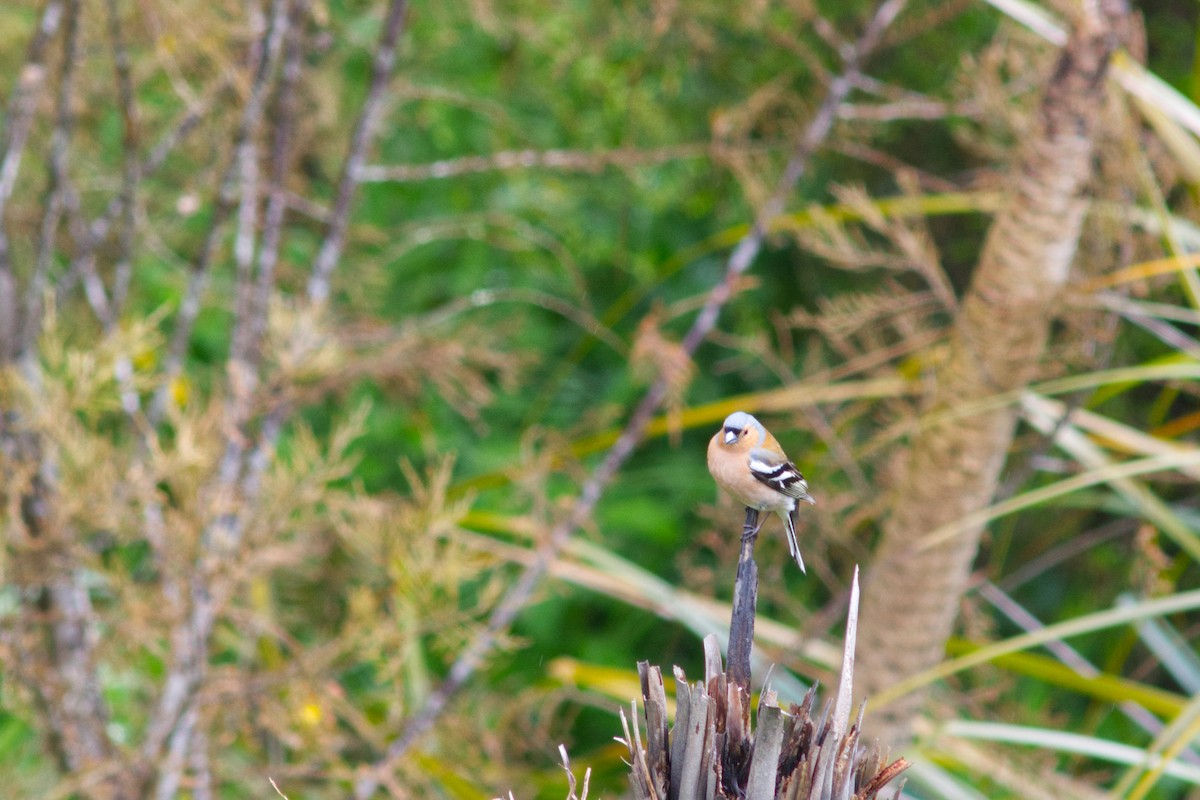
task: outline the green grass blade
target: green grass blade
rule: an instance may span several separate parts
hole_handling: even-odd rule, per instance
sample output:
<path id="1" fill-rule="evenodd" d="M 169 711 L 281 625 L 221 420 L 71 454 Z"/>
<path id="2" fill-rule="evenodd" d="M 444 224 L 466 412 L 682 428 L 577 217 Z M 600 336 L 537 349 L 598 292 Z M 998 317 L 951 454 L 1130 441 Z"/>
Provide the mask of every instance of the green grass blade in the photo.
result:
<path id="1" fill-rule="evenodd" d="M 876 694 L 872 699 L 872 708 L 885 706 L 902 696 L 946 677 L 982 664 L 990 663 L 1003 656 L 1023 651 L 1052 641 L 1108 629 L 1143 619 L 1185 611 L 1200 609 L 1200 589 L 1151 600 L 1143 601 L 1132 607 L 1105 610 L 1082 616 L 985 646 L 974 652 L 945 662 L 901 681 Z"/>

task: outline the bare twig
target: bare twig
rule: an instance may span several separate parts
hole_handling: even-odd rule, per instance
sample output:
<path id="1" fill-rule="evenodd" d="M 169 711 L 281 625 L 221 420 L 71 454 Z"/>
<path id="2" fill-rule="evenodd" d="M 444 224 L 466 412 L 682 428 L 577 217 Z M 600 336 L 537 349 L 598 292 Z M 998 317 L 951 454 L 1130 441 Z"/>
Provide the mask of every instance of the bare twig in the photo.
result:
<path id="1" fill-rule="evenodd" d="M 841 110 L 838 115 L 839 119 L 870 122 L 891 122 L 901 120 L 940 120 L 951 116 L 966 117 L 978 117 L 983 113 L 978 105 L 970 102 L 952 103 L 934 100 L 923 100 L 913 99 L 877 104 L 857 104 L 849 105 Z"/>
<path id="2" fill-rule="evenodd" d="M 120 314 L 127 296 L 131 279 L 136 215 L 135 199 L 141 173 L 138 151 L 140 134 L 138 110 L 134 94 L 130 56 L 124 37 L 117 0 L 108 0 L 106 5 L 109 23 L 108 27 L 123 127 L 122 148 L 122 182 L 119 197 L 121 208 L 118 236 L 118 258 L 111 295 L 110 317 L 105 321 L 108 327 L 113 326 Z"/>
<path id="3" fill-rule="evenodd" d="M 434 723 L 451 699 L 465 684 L 529 600 L 544 574 L 574 533 L 588 520 L 608 485 L 641 440 L 647 426 L 668 391 L 662 378 L 653 383 L 631 416 L 616 442 L 585 482 L 570 514 L 553 528 L 546 542 L 538 550 L 537 557 L 498 603 L 485 626 L 456 659 L 443 683 L 430 695 L 424 707 L 410 719 L 379 762 L 361 774 L 355 786 L 354 797 L 364 800 L 373 793 L 381 778 Z M 906 0 L 886 0 L 875 13 L 846 64 L 844 73 L 833 79 L 818 110 L 806 128 L 773 194 L 757 212 L 753 225 L 730 254 L 722 280 L 711 291 L 680 346 L 690 357 L 714 326 L 721 310 L 731 297 L 738 279 L 749 267 L 763 246 L 770 222 L 782 213 L 788 198 L 807 167 L 809 158 L 830 133 L 838 110 L 850 92 L 863 60 L 874 49 L 883 33 L 905 5 Z"/>
<path id="4" fill-rule="evenodd" d="M 63 760 L 69 769 L 76 770 L 95 764 L 109 755 L 110 743 L 104 730 L 104 724 L 108 718 L 107 709 L 99 691 L 100 684 L 95 669 L 95 653 L 99 640 L 99 626 L 87 589 L 82 582 L 82 570 L 64 570 L 62 574 L 55 577 L 48 588 L 47 595 L 56 620 L 53 626 L 51 649 L 54 669 L 61 684 L 61 694 L 55 698 L 57 708 L 51 709 L 51 720 L 57 720 L 56 731 Z"/>
<path id="5" fill-rule="evenodd" d="M 266 327 L 270 295 L 274 285 L 274 275 L 288 202 L 286 183 L 297 102 L 296 90 L 301 72 L 303 51 L 303 26 L 301 22 L 308 5 L 306 0 L 296 0 L 291 4 L 282 74 L 277 93 L 276 108 L 267 204 L 255 278 L 253 286 L 238 287 L 237 312 L 231 348 L 231 360 L 258 362 L 258 346 Z"/>
<path id="6" fill-rule="evenodd" d="M 182 736 L 172 736 L 170 746 L 162 759 L 156 766 L 159 771 L 159 778 L 154 795 L 157 800 L 169 800 L 176 796 L 179 785 L 182 779 L 186 756 L 187 737 Z M 190 735 L 195 729 L 198 713 L 193 705 L 187 710 L 179 721 L 176 731 L 185 731 Z"/>
<path id="7" fill-rule="evenodd" d="M 1042 576 L 1059 565 L 1072 560 L 1081 554 L 1117 538 L 1132 535 L 1141 523 L 1140 519 L 1121 517 L 1112 520 L 1099 527 L 1074 536 L 1036 556 L 1005 576 L 997 585 L 1004 593 L 1013 593 L 1026 584 Z"/>
<path id="8" fill-rule="evenodd" d="M 259 143 L 256 135 L 252 134 L 240 142 L 236 155 L 238 186 L 238 200 L 237 221 L 234 242 L 235 281 L 234 286 L 235 318 L 230 357 L 230 362 L 242 362 L 246 358 L 242 348 L 246 345 L 244 331 L 249 322 L 252 290 L 254 260 L 259 221 Z M 272 5 L 271 19 L 267 25 L 268 34 L 265 64 L 269 72 L 263 78 L 264 91 L 252 100 L 266 105 L 266 81 L 277 59 L 283 40 L 284 29 L 289 21 L 288 3 L 276 0 Z M 253 387 L 249 385 L 244 388 L 248 393 Z M 262 12 L 255 6 L 256 16 Z"/>
<path id="9" fill-rule="evenodd" d="M 191 741 L 191 750 L 189 756 L 189 760 L 193 777 L 191 787 L 191 795 L 194 800 L 213 800 L 213 783 L 212 768 L 208 751 L 209 745 L 207 732 L 203 726 L 197 726 Z"/>
<path id="10" fill-rule="evenodd" d="M 616 333 L 603 322 L 588 312 L 553 294 L 526 288 L 509 287 L 497 289 L 478 289 L 466 296 L 454 299 L 425 314 L 407 319 L 402 328 L 412 331 L 427 330 L 440 325 L 470 309 L 475 309 L 499 303 L 524 303 L 539 307 L 559 315 L 577 325 L 591 336 L 607 345 L 622 356 L 628 355 L 628 348 Z"/>
<path id="11" fill-rule="evenodd" d="M 78 251 L 64 275 L 55 284 L 57 302 L 61 303 L 73 289 L 78 278 L 94 273 L 98 247 L 107 237 L 113 224 L 125 211 L 124 192 L 119 192 L 100 215 L 92 221 L 86 242 L 78 246 Z M 138 163 L 137 174 L 143 178 L 156 172 L 174 150 L 195 128 L 210 108 L 215 95 L 225 90 L 228 86 L 223 82 L 209 95 L 187 109 L 178 120 L 160 139 L 153 150 Z"/>
<path id="12" fill-rule="evenodd" d="M 79 0 L 73 0 L 66 7 L 61 74 L 57 98 L 55 124 L 51 135 L 47 170 L 49 178 L 33 272 L 27 288 L 24 312 L 24 330 L 20 344 L 21 349 L 28 348 L 35 339 L 41 327 L 41 305 L 50 267 L 53 260 L 57 234 L 66 201 L 69 149 L 73 126 L 72 99 L 75 72 L 79 55 L 79 17 L 81 12 Z"/>
<path id="13" fill-rule="evenodd" d="M 384 95 L 394 65 L 399 37 L 403 32 L 408 0 L 390 0 L 379 42 L 374 55 L 371 79 L 366 97 L 353 133 L 339 182 L 328 230 L 314 262 L 307 289 L 308 299 L 315 304 L 323 304 L 329 299 L 331 274 L 340 259 L 345 242 L 351 205 L 360 180 L 359 175 L 381 114 Z"/>
<path id="14" fill-rule="evenodd" d="M 6 125 L 3 155 L 0 159 L 0 276 L 12 276 L 7 234 L 3 222 L 8 203 L 13 192 L 40 95 L 47 73 L 45 61 L 47 45 L 58 29 L 64 14 L 64 0 L 48 0 L 30 44 L 25 62 L 21 68 L 5 114 Z M 14 312 L 15 307 L 3 310 Z"/>
<path id="15" fill-rule="evenodd" d="M 172 664 L 141 753 L 144 766 L 154 765 L 165 743 L 168 753 L 187 753 L 198 722 L 199 691 L 207 670 L 208 642 L 214 627 L 218 609 L 223 606 L 231 589 L 229 581 L 216 579 L 227 574 L 228 560 L 236 555 L 244 521 L 234 512 L 221 513 L 204 533 L 202 554 L 196 564 L 190 586 L 191 609 L 185 621 L 172 631 Z M 265 415 L 255 448 L 249 448 L 236 436 L 228 444 L 220 465 L 214 503 L 220 509 L 235 508 L 234 497 L 240 494 L 241 508 L 253 508 L 261 485 L 261 476 L 269 464 L 273 449 L 290 409 L 281 403 Z M 183 762 L 176 759 L 173 770 L 161 770 L 156 795 L 164 800 L 173 796 L 180 779 Z"/>
<path id="16" fill-rule="evenodd" d="M 188 281 L 164 365 L 164 378 L 155 396 L 150 412 L 150 420 L 157 423 L 165 412 L 171 383 L 181 370 L 185 353 L 207 284 L 209 269 L 220 244 L 224 223 L 243 194 L 239 191 L 244 184 L 240 172 L 252 159 L 257 133 L 265 108 L 268 85 L 279 55 L 283 32 L 273 24 L 253 40 L 249 61 L 253 70 L 252 83 L 234 140 L 233 155 L 223 175 L 206 237 L 189 273 Z M 277 9 L 284 5 L 283 0 L 274 0 L 272 8 Z M 272 12 L 271 20 L 281 19 L 283 15 Z"/>
<path id="17" fill-rule="evenodd" d="M 7 424 L 18 419 L 11 409 L 0 420 L 0 449 L 38 468 L 28 483 L 18 479 L 9 488 L 19 494 L 20 517 L 28 537 L 39 540 L 43 554 L 37 563 L 37 591 L 21 595 L 40 640 L 21 649 L 22 659 L 30 659 L 32 666 L 12 670 L 17 676 L 36 675 L 34 693 L 42 704 L 62 767 L 87 775 L 98 784 L 97 793 L 107 797 L 120 797 L 116 772 L 106 762 L 114 753 L 106 729 L 107 709 L 101 694 L 95 661 L 100 629 L 85 580 L 85 572 L 63 544 L 74 539 L 63 527 L 67 522 L 53 511 L 54 495 L 58 490 L 59 475 L 54 448 L 46 446 L 38 432 Z M 25 356 L 40 327 L 40 305 L 53 257 L 57 230 L 71 198 L 67 172 L 74 121 L 72 102 L 80 52 L 79 0 L 47 3 L 8 108 L 6 135 L 0 173 L 0 220 L 14 191 L 17 174 L 46 75 L 46 48 L 61 25 L 65 25 L 60 76 L 47 164 L 49 178 L 35 258 L 25 302 L 24 330 L 18 332 L 16 324 L 16 290 L 4 229 L 0 221 L 0 283 L 5 340 L 0 342 L 0 357 Z M 22 357 L 22 367 L 31 386 L 40 386 L 40 373 L 34 358 Z M 15 641 L 5 632 L 6 646 Z"/>
<path id="18" fill-rule="evenodd" d="M 221 513 L 206 534 L 190 588 L 191 610 L 172 633 L 172 661 L 141 752 L 144 765 L 155 763 L 164 745 L 172 755 L 169 768 L 159 773 L 157 796 L 170 797 L 177 786 L 195 727 L 195 697 L 207 668 L 208 642 L 221 600 L 220 590 L 211 583 L 222 562 L 232 554 L 232 537 L 226 534 L 226 529 L 237 525 L 235 513 Z M 253 139 L 262 116 L 269 80 L 280 55 L 287 0 L 273 0 L 270 21 L 252 49 L 251 63 L 255 65 L 255 75 L 237 136 L 234 156 L 224 176 L 217 205 L 227 215 L 238 195 L 237 166 L 244 165 L 245 149 Z M 246 446 L 240 429 L 244 423 L 248 400 L 234 388 L 230 404 L 229 441 L 220 465 L 214 502 L 219 509 L 232 509 Z M 199 305 L 198 276 L 202 280 L 216 243 L 218 225 L 215 218 L 197 264 L 203 269 L 194 270 L 168 364 L 170 377 L 182 367 L 182 349 Z M 165 409 L 167 380 L 155 401 L 159 416 Z M 179 329 L 187 329 L 181 338 Z"/>
<path id="19" fill-rule="evenodd" d="M 708 142 L 649 149 L 625 148 L 601 151 L 563 150 L 564 149 L 504 151 L 487 155 L 458 157 L 421 164 L 383 165 L 365 165 L 357 172 L 361 182 L 407 182 L 442 179 L 484 172 L 539 168 L 595 173 L 610 167 L 624 168 L 692 158 L 711 157 L 717 148 Z"/>
<path id="20" fill-rule="evenodd" d="M 39 667 L 53 674 L 54 696 L 49 697 L 48 715 L 63 764 L 72 771 L 93 767 L 111 755 L 111 745 L 104 727 L 107 711 L 99 690 L 99 680 L 95 670 L 95 654 L 100 632 L 82 570 L 69 556 L 61 564 L 51 567 L 37 602 L 39 616 L 49 619 L 46 647 L 47 661 Z M 39 329 L 41 301 L 54 251 L 56 235 L 66 203 L 68 158 L 74 119 L 71 106 L 79 54 L 81 0 L 73 0 L 65 7 L 62 58 L 54 125 L 49 146 L 48 165 L 49 181 L 34 270 L 26 300 L 26 328 L 19 346 L 28 349 Z M 22 496 L 23 518 L 31 536 L 47 541 L 54 539 L 58 523 L 50 509 L 58 481 L 58 471 L 53 451 L 43 447 L 37 434 L 31 433 L 23 444 L 31 460 L 39 464 L 38 475 Z M 36 384 L 39 375 L 31 359 L 24 361 L 26 370 Z"/>
<path id="21" fill-rule="evenodd" d="M 325 225 L 329 224 L 332 218 L 332 213 L 329 207 L 318 201 L 301 195 L 293 191 L 285 191 L 288 209 Z"/>

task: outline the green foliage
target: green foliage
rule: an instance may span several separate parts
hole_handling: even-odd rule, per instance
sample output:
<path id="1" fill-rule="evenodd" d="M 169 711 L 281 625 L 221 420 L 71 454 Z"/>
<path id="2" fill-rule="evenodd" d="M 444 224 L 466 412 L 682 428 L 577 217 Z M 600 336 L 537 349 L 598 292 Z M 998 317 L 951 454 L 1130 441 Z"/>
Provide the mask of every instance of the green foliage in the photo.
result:
<path id="1" fill-rule="evenodd" d="M 704 448 L 731 397 L 767 419 L 819 498 L 801 530 L 809 577 L 793 570 L 774 519 L 761 538 L 760 644 L 787 680 L 828 682 L 838 668 L 822 645 L 841 636 L 841 599 L 854 564 L 865 563 L 888 504 L 887 480 L 913 426 L 931 422 L 918 398 L 974 265 L 1048 48 L 985 5 L 914 3 L 866 71 L 882 85 L 857 91 L 833 138 L 815 154 L 761 254 L 691 362 L 673 350 L 784 166 L 839 62 L 821 21 L 851 40 L 870 11 L 869 3 L 474 3 L 413 4 L 369 165 L 454 164 L 462 173 L 365 182 L 356 193 L 331 307 L 313 310 L 304 298 L 382 29 L 376 3 L 313 3 L 303 18 L 306 50 L 285 188 L 292 194 L 253 386 L 243 395 L 229 355 L 241 314 L 232 223 L 221 228 L 201 307 L 174 375 L 169 352 L 191 272 L 217 213 L 216 197 L 251 81 L 245 58 L 253 37 L 241 3 L 124 5 L 143 157 L 198 96 L 210 102 L 195 128 L 139 186 L 129 302 L 115 326 L 95 316 L 78 286 L 46 300 L 41 337 L 0 379 L 2 501 L 0 777 L 23 796 L 70 795 L 86 769 L 62 770 L 48 717 L 49 621 L 38 607 L 56 576 L 84 585 L 97 630 L 96 668 L 116 765 L 135 766 L 168 678 L 195 581 L 212 580 L 220 599 L 207 651 L 201 719 L 216 797 L 268 796 L 267 774 L 291 797 L 341 797 L 420 708 L 572 503 L 585 479 L 657 374 L 677 374 L 677 405 L 623 469 L 531 602 L 437 725 L 396 768 L 396 783 L 417 795 L 562 797 L 555 746 L 566 740 L 576 765 L 594 765 L 593 796 L 623 792 L 614 710 L 629 702 L 612 677 L 642 658 L 701 674 L 699 636 L 727 625 L 741 511 L 717 495 L 704 466 Z M 1117 482 L 1112 469 L 1168 451 L 1194 454 L 1198 417 L 1196 318 L 1174 272 L 1131 274 L 1097 288 L 1086 278 L 1162 257 L 1160 237 L 1145 184 L 1130 184 L 1091 234 L 1106 263 L 1082 263 L 1037 392 L 1119 426 L 1072 418 L 1053 431 L 1022 427 L 978 572 L 1047 624 L 1101 613 L 1123 593 L 1168 599 L 1197 584 L 1198 567 L 1175 531 L 1198 533 L 1194 460 Z M 1144 749 L 1151 736 L 1112 712 L 1114 702 L 1135 700 L 1167 718 L 1183 706 L 1185 690 L 1130 627 L 1075 643 L 1103 673 L 1086 678 L 1039 653 L 1007 653 L 961 683 L 944 682 L 933 714 L 1053 726 Z M 82 221 L 95 220 L 119 190 L 127 130 L 115 95 L 103 4 L 88 0 L 69 169 Z M 62 56 L 56 39 L 22 171 L 4 215 L 15 281 L 30 285 L 49 191 L 49 148 Z M 1151 69 L 1182 89 L 1195 68 L 1178 8 L 1146 6 Z M 1126 119 L 1121 133 L 1146 151 L 1148 176 L 1180 231 L 1194 203 L 1168 148 Z M 41 10 L 23 3 L 0 10 L 0 74 L 18 76 Z M 930 739 L 929 758 L 994 797 L 1020 796 L 1020 786 Z M 1017 633 L 1002 613 L 971 594 L 962 625 L 981 647 Z M 49 285 L 64 285 L 81 250 L 68 217 L 51 237 Z M 222 458 L 239 443 L 265 460 L 254 484 L 222 481 Z M 1093 757 L 1075 756 L 1047 767 L 1089 789 L 1114 785 Z M 52 515 L 42 533 L 22 505 L 50 474 Z M 272 91 L 256 151 L 265 177 L 280 116 Z M 237 548 L 204 561 L 227 512 L 241 521 Z M 99 280 L 111 287 L 122 255 L 115 234 L 97 248 Z M 1064 430 L 1100 451 L 1103 464 L 1050 440 Z M 1192 643 L 1197 611 L 1187 607 L 1165 620 Z M 548 159 L 537 166 L 498 163 L 496 154 L 527 149 Z M 1106 293 L 1148 304 L 1122 317 L 1101 302 Z M 1183 783 L 1163 782 L 1160 797 L 1185 797 Z M 161 418 L 146 419 L 157 395 L 169 398 Z M 828 387 L 848 387 L 834 399 L 809 399 Z"/>

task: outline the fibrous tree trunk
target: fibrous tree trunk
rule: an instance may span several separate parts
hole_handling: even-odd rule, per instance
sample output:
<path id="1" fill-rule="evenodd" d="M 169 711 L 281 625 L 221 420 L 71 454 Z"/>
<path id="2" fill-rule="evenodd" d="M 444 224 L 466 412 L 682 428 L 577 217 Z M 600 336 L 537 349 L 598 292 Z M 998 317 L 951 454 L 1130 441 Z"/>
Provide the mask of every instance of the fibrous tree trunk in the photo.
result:
<path id="1" fill-rule="evenodd" d="M 1033 132 L 1025 142 L 1012 171 L 1007 200 L 990 229 L 979 264 L 953 327 L 950 357 L 936 373 L 928 410 L 935 414 L 963 409 L 979 399 L 1022 387 L 1034 377 L 1046 346 L 1060 291 L 1067 279 L 1088 203 L 1082 192 L 1091 174 L 1093 143 L 1104 104 L 1106 70 L 1124 17 L 1123 3 L 1085 0 L 1072 33 L 1046 83 Z M 865 697 L 937 663 L 942 656 L 982 534 L 982 526 L 962 527 L 948 536 L 928 536 L 991 502 L 1014 434 L 1017 410 L 1013 406 L 972 414 L 960 413 L 916 433 L 897 483 L 879 547 L 865 584 L 857 687 Z M 868 732 L 896 744 L 905 741 L 923 696 L 911 694 L 875 712 Z"/>

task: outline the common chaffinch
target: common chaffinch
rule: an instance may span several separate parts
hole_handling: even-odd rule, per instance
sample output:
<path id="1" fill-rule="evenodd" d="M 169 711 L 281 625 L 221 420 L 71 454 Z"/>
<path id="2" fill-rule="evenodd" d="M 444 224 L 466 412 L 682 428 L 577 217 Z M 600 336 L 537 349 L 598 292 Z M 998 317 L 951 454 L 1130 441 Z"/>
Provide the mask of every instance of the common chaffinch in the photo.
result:
<path id="1" fill-rule="evenodd" d="M 745 506 L 760 511 L 774 511 L 783 521 L 791 554 L 803 573 L 805 568 L 796 537 L 795 526 L 799 500 L 814 505 L 815 501 L 808 493 L 808 484 L 798 469 L 788 458 L 777 441 L 756 418 L 739 410 L 729 415 L 709 443 L 707 456 L 708 468 L 717 484 Z M 760 519 L 755 534 L 764 523 Z"/>

